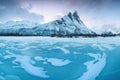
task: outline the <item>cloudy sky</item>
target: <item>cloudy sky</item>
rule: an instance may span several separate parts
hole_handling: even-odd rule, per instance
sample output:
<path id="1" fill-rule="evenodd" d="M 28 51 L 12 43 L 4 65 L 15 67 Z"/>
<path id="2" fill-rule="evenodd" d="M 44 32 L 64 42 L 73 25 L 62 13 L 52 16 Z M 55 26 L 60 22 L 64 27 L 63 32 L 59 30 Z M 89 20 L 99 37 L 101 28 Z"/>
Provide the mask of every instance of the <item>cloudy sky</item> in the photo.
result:
<path id="1" fill-rule="evenodd" d="M 69 12 L 79 11 L 78 12 L 80 17 L 83 21 L 89 28 L 98 30 L 99 29 L 115 30 L 119 30 L 120 28 L 120 0 L 0 0 L 0 23 L 3 23 L 11 20 L 16 21 L 18 21 L 27 20 L 41 23 L 45 23 L 54 20 L 63 16 Z"/>

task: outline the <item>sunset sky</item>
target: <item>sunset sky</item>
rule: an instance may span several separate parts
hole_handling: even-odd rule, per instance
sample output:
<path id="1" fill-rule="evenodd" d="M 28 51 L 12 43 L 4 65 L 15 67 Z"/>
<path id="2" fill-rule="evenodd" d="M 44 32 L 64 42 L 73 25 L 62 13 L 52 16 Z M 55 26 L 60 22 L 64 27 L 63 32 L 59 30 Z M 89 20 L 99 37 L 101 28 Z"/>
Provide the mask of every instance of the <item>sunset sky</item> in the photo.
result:
<path id="1" fill-rule="evenodd" d="M 94 29 L 98 30 L 105 29 L 109 30 L 108 29 L 112 30 L 117 31 L 120 29 L 120 0 L 0 0 L 0 23 L 3 23 L 11 20 L 16 21 L 20 21 L 24 20 L 36 22 L 40 23 L 44 23 L 49 22 L 53 20 L 57 19 L 63 16 L 69 12 L 79 11 L 78 12 L 81 19 L 89 28 L 94 30 Z"/>

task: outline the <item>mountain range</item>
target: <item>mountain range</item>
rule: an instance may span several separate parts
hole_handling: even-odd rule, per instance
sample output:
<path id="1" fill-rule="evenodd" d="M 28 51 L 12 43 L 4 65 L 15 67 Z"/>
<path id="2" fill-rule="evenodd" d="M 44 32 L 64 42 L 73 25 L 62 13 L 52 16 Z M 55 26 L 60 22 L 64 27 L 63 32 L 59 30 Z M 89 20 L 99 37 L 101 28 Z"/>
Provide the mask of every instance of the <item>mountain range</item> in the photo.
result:
<path id="1" fill-rule="evenodd" d="M 40 24 L 27 21 L 15 21 L 17 22 L 11 21 L 7 22 L 4 24 L 0 24 L 0 34 L 3 35 L 21 35 L 25 36 L 23 35 L 35 36 L 33 35 L 38 36 L 44 36 L 59 35 L 64 35 L 79 34 L 95 34 L 95 32 L 94 32 L 86 27 L 86 26 L 80 18 L 77 12 L 76 11 L 73 13 L 69 12 L 68 14 L 57 20 L 55 20 L 51 22 L 43 24 Z"/>

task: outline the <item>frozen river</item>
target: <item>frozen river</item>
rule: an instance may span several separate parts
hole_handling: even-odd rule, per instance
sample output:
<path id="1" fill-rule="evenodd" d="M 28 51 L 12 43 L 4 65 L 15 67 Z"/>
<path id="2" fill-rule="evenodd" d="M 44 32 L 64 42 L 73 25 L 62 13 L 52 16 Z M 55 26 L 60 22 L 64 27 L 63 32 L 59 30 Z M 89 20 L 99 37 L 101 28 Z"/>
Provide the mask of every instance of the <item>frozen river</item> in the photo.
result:
<path id="1" fill-rule="evenodd" d="M 116 80 L 120 79 L 120 37 L 112 37 L 104 38 L 100 37 L 94 38 L 60 38 L 40 37 L 0 37 L 0 80 Z"/>

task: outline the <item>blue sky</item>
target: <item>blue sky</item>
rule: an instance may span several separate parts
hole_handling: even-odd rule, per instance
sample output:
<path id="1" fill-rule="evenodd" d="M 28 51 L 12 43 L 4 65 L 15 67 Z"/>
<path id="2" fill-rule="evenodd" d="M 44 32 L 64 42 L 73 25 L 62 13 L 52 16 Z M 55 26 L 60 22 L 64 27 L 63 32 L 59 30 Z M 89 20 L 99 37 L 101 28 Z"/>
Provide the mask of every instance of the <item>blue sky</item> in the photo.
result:
<path id="1" fill-rule="evenodd" d="M 78 11 L 80 17 L 87 26 L 92 29 L 98 30 L 102 30 L 103 28 L 109 30 L 116 30 L 116 31 L 120 29 L 120 0 L 0 0 L 0 22 L 3 23 L 11 20 L 15 21 L 28 20 L 41 23 L 45 23 L 54 20 L 63 16 L 69 12 L 72 11 L 70 12 Z"/>

